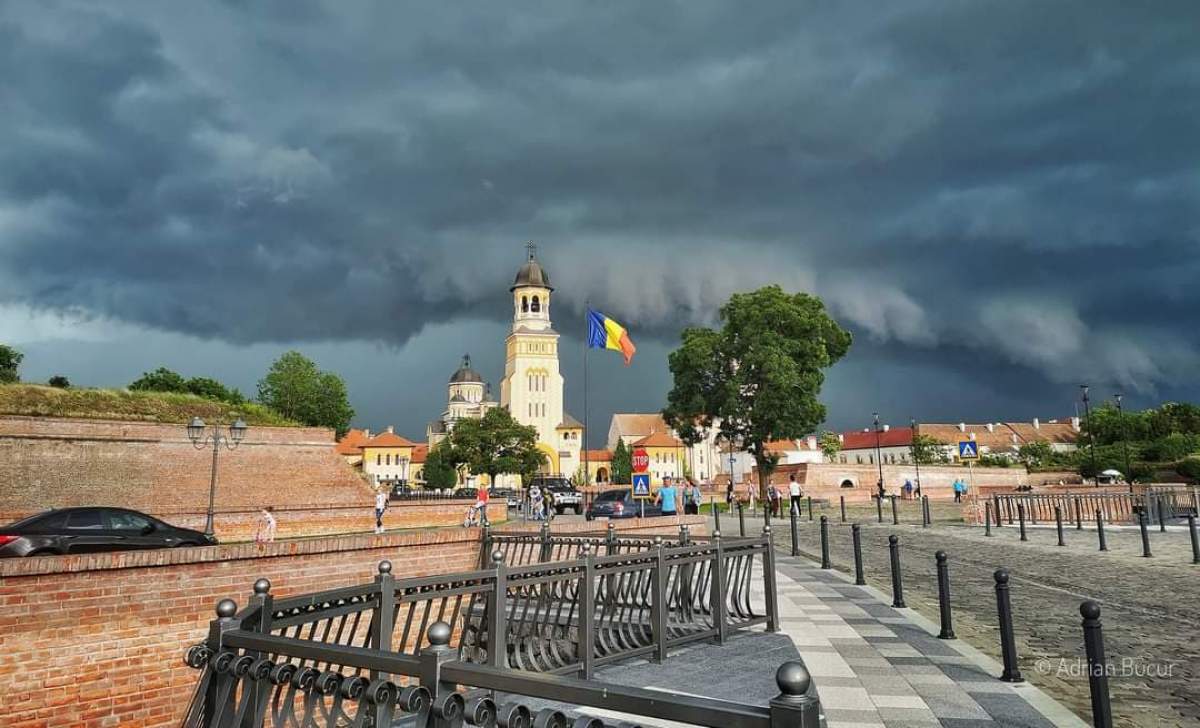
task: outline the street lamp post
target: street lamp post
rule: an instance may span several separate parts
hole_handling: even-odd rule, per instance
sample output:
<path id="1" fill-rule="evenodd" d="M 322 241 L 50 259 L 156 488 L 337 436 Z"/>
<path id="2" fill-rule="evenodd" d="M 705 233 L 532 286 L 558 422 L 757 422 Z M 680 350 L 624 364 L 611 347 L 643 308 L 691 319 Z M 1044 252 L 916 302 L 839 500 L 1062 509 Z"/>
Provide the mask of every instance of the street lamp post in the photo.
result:
<path id="1" fill-rule="evenodd" d="M 882 469 L 882 464 L 880 438 L 880 428 L 879 413 L 873 413 L 875 434 L 876 434 L 876 459 L 878 467 L 879 478 L 877 483 L 878 497 L 882 500 L 884 493 L 884 483 Z"/>
<path id="2" fill-rule="evenodd" d="M 214 503 L 217 478 L 218 455 L 222 444 L 227 449 L 232 451 L 240 445 L 248 428 L 246 424 L 240 417 L 229 426 L 227 435 L 222 433 L 219 426 L 213 425 L 211 432 L 207 432 L 206 425 L 200 417 L 193 417 L 187 428 L 187 434 L 193 445 L 198 450 L 203 449 L 211 442 L 213 450 L 208 506 L 206 515 L 205 536 L 214 536 Z"/>
<path id="3" fill-rule="evenodd" d="M 1115 399 L 1118 411 L 1121 428 L 1121 432 L 1124 464 L 1125 466 L 1125 476 L 1131 495 L 1133 492 L 1132 475 L 1129 457 L 1128 444 L 1128 435 L 1124 418 L 1122 404 L 1123 395 L 1120 393 L 1115 393 Z"/>
<path id="4" fill-rule="evenodd" d="M 914 418 L 910 418 L 910 435 L 912 443 L 912 448 L 914 464 L 916 469 L 916 495 L 921 496 L 921 486 L 919 464 L 919 453 L 917 447 L 918 442 L 917 425 Z"/>
<path id="5" fill-rule="evenodd" d="M 1081 384 L 1080 386 L 1085 412 L 1085 426 L 1088 431 L 1088 438 L 1090 454 L 1090 458 L 1093 471 L 1094 486 L 1099 487 L 1098 474 L 1095 456 L 1094 441 L 1095 437 L 1093 432 L 1090 427 L 1090 411 L 1089 388 L 1088 384 Z"/>

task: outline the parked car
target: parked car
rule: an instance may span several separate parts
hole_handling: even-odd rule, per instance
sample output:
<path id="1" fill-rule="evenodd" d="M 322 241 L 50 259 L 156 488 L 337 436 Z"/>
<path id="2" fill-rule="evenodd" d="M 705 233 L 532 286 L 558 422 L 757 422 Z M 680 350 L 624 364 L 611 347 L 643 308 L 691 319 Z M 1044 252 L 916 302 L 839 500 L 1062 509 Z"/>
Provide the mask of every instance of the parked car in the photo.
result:
<path id="1" fill-rule="evenodd" d="M 573 510 L 576 515 L 583 513 L 583 495 L 565 477 L 538 477 L 533 479 L 531 484 L 539 486 L 543 491 L 550 507 L 558 514 L 562 515 L 568 510 Z"/>
<path id="2" fill-rule="evenodd" d="M 492 488 L 488 490 L 490 498 L 504 499 L 508 508 L 515 508 L 519 506 L 520 502 L 518 493 L 515 489 L 509 488 Z"/>
<path id="3" fill-rule="evenodd" d="M 644 513 L 644 517 L 656 517 L 662 515 L 660 506 L 652 500 L 646 500 L 643 504 L 633 497 L 632 488 L 621 488 L 603 491 L 596 496 L 587 510 L 584 518 L 589 521 L 600 517 L 613 519 L 632 518 L 638 517 Z"/>
<path id="4" fill-rule="evenodd" d="M 0 528 L 0 557 L 38 556 L 213 545 L 217 540 L 198 531 L 173 526 L 148 515 L 127 509 L 104 507 L 82 507 L 51 510 Z"/>

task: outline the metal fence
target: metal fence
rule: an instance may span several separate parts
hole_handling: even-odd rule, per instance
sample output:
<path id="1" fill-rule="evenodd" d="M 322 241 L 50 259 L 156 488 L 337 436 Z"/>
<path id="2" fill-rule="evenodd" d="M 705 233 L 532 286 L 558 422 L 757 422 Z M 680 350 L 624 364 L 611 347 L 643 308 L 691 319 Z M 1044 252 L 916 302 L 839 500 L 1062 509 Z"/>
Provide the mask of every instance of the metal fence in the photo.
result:
<path id="1" fill-rule="evenodd" d="M 652 693 L 588 682 L 597 666 L 640 655 L 663 661 L 671 648 L 700 640 L 724 641 L 730 631 L 764 623 L 770 631 L 778 630 L 773 555 L 768 532 L 762 537 L 689 543 L 602 538 L 618 542 L 615 553 L 601 554 L 588 542 L 559 545 L 576 549 L 562 560 L 510 566 L 500 545 L 520 546 L 522 536 L 494 536 L 489 568 L 457 574 L 396 580 L 388 562 L 381 562 L 378 576 L 368 584 L 275 601 L 266 580 L 256 582 L 250 606 L 239 613 L 231 600 L 223 600 L 206 642 L 189 650 L 187 663 L 204 671 L 184 726 L 280 726 L 389 725 L 398 712 L 416 716 L 414 725 L 447 726 L 461 723 L 420 722 L 439 715 L 439 701 L 458 700 L 458 709 L 470 708 L 454 688 L 438 688 L 447 679 L 462 686 L 562 701 L 711 726 L 816 726 L 816 692 L 799 666 L 781 668 L 781 710 L 806 706 L 782 723 L 772 723 L 775 710 Z M 494 703 L 479 715 L 492 714 L 492 722 L 467 722 L 472 725 L 563 725 L 567 722 L 496 722 Z M 419 677 L 419 685 L 391 682 L 392 676 Z M 434 679 L 431 665 L 442 665 L 443 677 Z M 504 636 L 496 650 L 491 635 Z M 761 577 L 762 591 L 752 586 Z"/>
<path id="2" fill-rule="evenodd" d="M 1136 524 L 1139 513 L 1145 510 L 1150 520 L 1181 518 L 1189 514 L 1197 515 L 1196 492 L 1173 488 L 1152 488 L 1139 493 L 1095 493 L 999 494 L 993 495 L 993 516 L 997 525 L 1015 523 L 1020 520 L 1022 508 L 1030 523 L 1054 523 L 1056 506 L 1066 521 L 1091 521 L 1099 511 L 1106 523 Z"/>

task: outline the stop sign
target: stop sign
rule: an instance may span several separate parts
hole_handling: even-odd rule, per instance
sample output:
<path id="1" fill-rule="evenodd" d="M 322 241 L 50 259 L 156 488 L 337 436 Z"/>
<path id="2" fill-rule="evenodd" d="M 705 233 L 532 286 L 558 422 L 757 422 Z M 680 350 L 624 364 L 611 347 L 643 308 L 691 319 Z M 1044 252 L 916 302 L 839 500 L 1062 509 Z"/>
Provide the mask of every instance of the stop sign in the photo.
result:
<path id="1" fill-rule="evenodd" d="M 638 473 L 646 472 L 649 465 L 649 456 L 645 449 L 641 448 L 636 448 L 633 452 L 631 458 L 632 468 L 633 472 Z"/>

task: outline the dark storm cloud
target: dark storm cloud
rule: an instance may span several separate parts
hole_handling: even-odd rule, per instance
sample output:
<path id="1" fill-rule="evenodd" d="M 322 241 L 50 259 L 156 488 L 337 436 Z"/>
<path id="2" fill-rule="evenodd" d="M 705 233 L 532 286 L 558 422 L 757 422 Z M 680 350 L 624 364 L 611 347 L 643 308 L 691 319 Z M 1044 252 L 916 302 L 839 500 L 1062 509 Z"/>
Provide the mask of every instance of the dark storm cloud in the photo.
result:
<path id="1" fill-rule="evenodd" d="M 238 342 L 368 339 L 400 345 L 431 322 L 507 314 L 504 292 L 527 239 L 535 239 L 559 289 L 558 327 L 575 326 L 588 299 L 647 336 L 671 339 L 681 323 L 708 322 L 731 292 L 771 282 L 815 292 L 872 347 L 871 362 L 902 367 L 907 356 L 1006 382 L 1030 375 L 1047 388 L 1088 377 L 1152 391 L 1195 371 L 1197 352 L 1200 120 L 1200 7 L 1193 3 L 932 1 L 893 4 L 668 2 L 631 4 L 509 3 L 465 7 L 425 3 L 28 4 L 0 10 L 0 301 L 78 309 L 155 328 Z"/>

